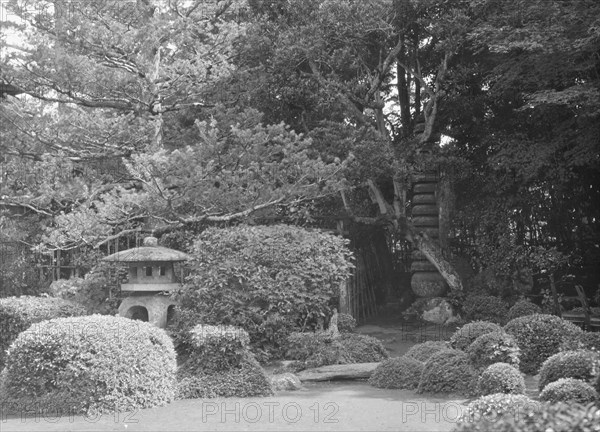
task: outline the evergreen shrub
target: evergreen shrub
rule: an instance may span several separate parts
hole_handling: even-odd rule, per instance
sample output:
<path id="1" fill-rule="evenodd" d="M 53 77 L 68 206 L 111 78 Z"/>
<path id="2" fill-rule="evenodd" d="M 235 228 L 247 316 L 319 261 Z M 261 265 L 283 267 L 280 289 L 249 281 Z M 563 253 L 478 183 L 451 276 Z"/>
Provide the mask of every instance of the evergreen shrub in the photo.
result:
<path id="1" fill-rule="evenodd" d="M 404 389 L 412 390 L 417 388 L 424 368 L 424 363 L 408 356 L 401 356 L 403 357 L 390 358 L 381 362 L 371 375 L 368 382 L 375 387 L 381 388 Z"/>
<path id="2" fill-rule="evenodd" d="M 525 390 L 525 382 L 523 377 L 519 370 L 510 364 L 504 363 L 494 363 L 485 369 L 479 378 L 478 385 L 478 393 L 481 395 L 487 395 L 499 393 L 524 394 Z"/>
<path id="3" fill-rule="evenodd" d="M 465 395 L 472 395 L 476 393 L 477 377 L 477 373 L 471 364 L 467 355 L 462 351 L 451 349 L 440 351 L 432 356 L 425 364 L 423 372 L 421 376 L 417 391 L 419 393 L 455 393 Z"/>
<path id="4" fill-rule="evenodd" d="M 508 306 L 506 302 L 499 297 L 488 295 L 472 295 L 466 297 L 462 305 L 462 309 L 464 314 L 464 318 L 468 321 L 487 321 L 499 324 L 505 324 L 508 313 Z"/>
<path id="5" fill-rule="evenodd" d="M 509 309 L 508 314 L 508 320 L 510 320 L 523 316 L 542 313 L 542 309 L 537 305 L 528 300 L 519 300 Z"/>
<path id="6" fill-rule="evenodd" d="M 489 333 L 502 331 L 502 327 L 494 323 L 486 321 L 475 321 L 466 324 L 460 328 L 456 330 L 450 339 L 450 346 L 455 349 L 464 350 L 468 348 L 479 336 Z"/>
<path id="7" fill-rule="evenodd" d="M 520 351 L 518 346 L 514 338 L 503 331 L 495 331 L 478 336 L 466 350 L 472 363 L 476 368 L 481 369 L 485 368 L 494 363 L 506 363 L 518 367 Z"/>
<path id="8" fill-rule="evenodd" d="M 575 402 L 583 404 L 594 403 L 598 399 L 598 394 L 592 386 L 584 381 L 572 378 L 563 378 L 550 383 L 544 387 L 540 394 L 540 400 L 553 403 L 560 402 Z"/>
<path id="9" fill-rule="evenodd" d="M 591 351 L 583 350 L 577 350 L 575 351 L 568 351 L 560 352 L 548 358 L 541 366 L 539 377 L 539 389 L 540 391 L 550 383 L 558 380 L 562 378 L 571 378 L 583 380 L 591 383 L 599 373 L 600 365 L 600 354 Z"/>
<path id="10" fill-rule="evenodd" d="M 426 362 L 433 355 L 439 351 L 449 349 L 450 347 L 448 343 L 444 341 L 425 341 L 425 342 L 414 345 L 406 352 L 405 356 L 410 357 L 422 362 Z"/>

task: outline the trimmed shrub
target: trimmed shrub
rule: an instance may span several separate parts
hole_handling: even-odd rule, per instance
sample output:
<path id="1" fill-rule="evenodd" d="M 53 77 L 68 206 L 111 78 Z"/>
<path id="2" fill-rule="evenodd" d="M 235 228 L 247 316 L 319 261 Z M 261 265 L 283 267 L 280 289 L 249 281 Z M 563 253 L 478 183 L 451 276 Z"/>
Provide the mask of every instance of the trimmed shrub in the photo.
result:
<path id="1" fill-rule="evenodd" d="M 583 380 L 591 383 L 597 377 L 600 366 L 600 354 L 591 351 L 581 350 L 569 351 L 560 352 L 548 358 L 542 365 L 540 371 L 539 390 L 541 390 L 549 384 L 562 378 L 571 378 Z"/>
<path id="2" fill-rule="evenodd" d="M 559 348 L 560 352 L 561 351 L 586 350 L 593 351 L 600 354 L 600 332 L 593 332 L 585 331 L 581 333 L 569 338 L 563 340 Z"/>
<path id="3" fill-rule="evenodd" d="M 0 332 L 2 336 L 0 339 L 0 370 L 5 362 L 6 351 L 10 345 L 17 337 L 21 332 L 27 329 L 34 323 L 55 318 L 86 315 L 86 311 L 83 307 L 69 301 L 57 298 L 47 297 L 22 296 L 20 297 L 11 297 L 0 299 Z"/>
<path id="4" fill-rule="evenodd" d="M 535 314 L 542 314 L 542 309 L 537 305 L 528 300 L 519 300 L 509 309 L 508 314 L 508 321 L 519 317 L 524 316 Z"/>
<path id="5" fill-rule="evenodd" d="M 497 416 L 490 410 L 491 415 L 482 416 L 474 421 L 470 420 L 457 426 L 452 432 L 515 432 L 598 432 L 598 424 L 600 424 L 600 410 L 591 404 L 586 406 L 575 403 L 555 403 L 557 404 L 531 402 L 525 404 L 519 409 L 515 409 L 501 416 Z M 504 395 L 516 398 L 521 396 Z"/>
<path id="6" fill-rule="evenodd" d="M 431 358 L 431 356 L 440 351 L 449 349 L 450 347 L 448 343 L 444 341 L 427 341 L 412 346 L 405 355 L 406 357 L 410 357 L 422 362 L 425 362 Z"/>
<path id="7" fill-rule="evenodd" d="M 248 333 L 242 329 L 230 326 L 198 325 L 191 330 L 189 339 L 191 348 L 189 357 L 179 368 L 178 374 L 177 399 L 191 398 L 268 396 L 273 394 L 270 379 L 248 349 L 249 339 Z"/>
<path id="8" fill-rule="evenodd" d="M 520 394 L 496 393 L 480 397 L 469 403 L 460 421 L 470 423 L 483 421 L 485 424 L 489 424 L 506 415 L 516 418 L 520 417 L 526 412 L 536 411 L 541 408 L 541 404 L 524 395 Z"/>
<path id="9" fill-rule="evenodd" d="M 462 307 L 465 319 L 469 321 L 486 321 L 501 324 L 505 323 L 508 312 L 508 306 L 505 301 L 498 297 L 487 295 L 475 295 L 465 298 Z"/>
<path id="10" fill-rule="evenodd" d="M 339 332 L 344 333 L 353 333 L 357 325 L 356 321 L 351 315 L 343 313 L 339 313 L 338 316 L 338 328 Z"/>
<path id="11" fill-rule="evenodd" d="M 450 342 L 450 346 L 455 349 L 464 350 L 468 348 L 479 336 L 489 333 L 502 331 L 502 327 L 497 324 L 485 321 L 477 321 L 468 323 L 456 330 L 456 331 L 451 337 Z"/>
<path id="12" fill-rule="evenodd" d="M 541 314 L 536 314 L 519 317 L 512 320 L 505 326 L 505 331 L 514 337 L 521 351 L 520 362 L 520 368 L 522 372 L 533 374 L 537 373 L 543 362 L 551 356 L 557 353 L 562 342 L 567 339 L 575 337 L 583 332 L 580 328 L 569 322 L 553 315 Z"/>
<path id="13" fill-rule="evenodd" d="M 190 262 L 191 272 L 179 298 L 182 310 L 189 310 L 194 317 L 191 321 L 180 320 L 178 324 L 188 330 L 199 322 L 215 325 L 231 325 L 243 328 L 249 333 L 252 349 L 263 360 L 282 357 L 285 350 L 286 339 L 292 331 L 316 329 L 324 316 L 331 316 L 335 302 L 331 300 L 338 295 L 340 284 L 348 278 L 352 265 L 350 261 L 352 253 L 347 247 L 347 240 L 335 235 L 286 225 L 258 226 L 239 225 L 222 229 L 210 228 L 203 231 L 195 241 Z"/>
<path id="14" fill-rule="evenodd" d="M 475 393 L 477 381 L 477 374 L 470 362 L 466 353 L 462 351 L 451 349 L 440 351 L 432 356 L 425 364 L 423 372 L 421 376 L 417 391 L 419 393 L 456 393 L 464 395 L 471 395 Z"/>
<path id="15" fill-rule="evenodd" d="M 368 382 L 375 387 L 381 388 L 404 389 L 417 389 L 421 375 L 424 368 L 424 363 L 413 358 L 405 356 L 402 357 L 392 358 L 382 361 L 371 375 Z"/>
<path id="16" fill-rule="evenodd" d="M 556 381 L 550 383 L 540 392 L 540 400 L 554 403 L 559 402 L 577 402 L 583 404 L 592 403 L 596 401 L 598 397 L 598 394 L 592 386 L 584 381 L 572 378 L 562 378 Z"/>
<path id="17" fill-rule="evenodd" d="M 175 389 L 176 358 L 172 342 L 165 331 L 147 323 L 120 317 L 93 315 L 82 317 L 60 318 L 34 324 L 27 330 L 21 333 L 9 349 L 0 392 L 7 406 L 21 406 L 35 404 L 56 412 L 63 413 L 122 411 L 164 405 L 173 400 Z"/>
<path id="18" fill-rule="evenodd" d="M 514 338 L 503 331 L 497 331 L 484 334 L 478 337 L 466 350 L 472 363 L 476 368 L 481 369 L 485 368 L 494 363 L 507 363 L 518 368 L 519 361 L 520 350 Z"/>
<path id="19" fill-rule="evenodd" d="M 288 339 L 288 348 L 286 352 L 286 358 L 297 361 L 290 367 L 295 371 L 327 365 L 372 362 L 377 362 L 388 358 L 389 354 L 379 339 L 370 336 L 351 333 L 341 334 L 335 339 L 328 332 L 311 332 L 309 333 L 293 333 Z"/>
<path id="20" fill-rule="evenodd" d="M 486 368 L 479 378 L 478 385 L 478 393 L 481 395 L 487 395 L 499 393 L 524 394 L 525 390 L 525 381 L 520 371 L 511 365 L 506 363 L 495 363 Z"/>

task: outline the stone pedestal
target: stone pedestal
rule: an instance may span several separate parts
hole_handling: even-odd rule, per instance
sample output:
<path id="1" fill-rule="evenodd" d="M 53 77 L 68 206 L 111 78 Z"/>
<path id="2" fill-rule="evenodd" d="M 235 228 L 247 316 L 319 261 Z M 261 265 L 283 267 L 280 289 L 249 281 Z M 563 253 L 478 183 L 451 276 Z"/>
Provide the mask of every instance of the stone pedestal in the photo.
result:
<path id="1" fill-rule="evenodd" d="M 136 319 L 144 319 L 139 317 L 143 315 L 145 309 L 147 316 L 147 321 L 160 328 L 165 328 L 167 324 L 167 319 L 169 307 L 178 305 L 170 296 L 158 295 L 153 293 L 145 295 L 139 295 L 127 297 L 123 300 L 118 310 L 120 316 Z"/>

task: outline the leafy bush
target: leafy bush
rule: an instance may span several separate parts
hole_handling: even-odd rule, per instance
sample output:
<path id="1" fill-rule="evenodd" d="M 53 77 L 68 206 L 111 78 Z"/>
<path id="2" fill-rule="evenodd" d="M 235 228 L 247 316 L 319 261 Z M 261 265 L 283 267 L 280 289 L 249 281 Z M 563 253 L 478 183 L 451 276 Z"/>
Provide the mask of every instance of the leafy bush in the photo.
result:
<path id="1" fill-rule="evenodd" d="M 516 318 L 507 323 L 505 327 L 505 331 L 514 337 L 521 351 L 520 362 L 520 368 L 522 372 L 534 374 L 538 372 L 542 363 L 551 356 L 557 353 L 562 342 L 566 339 L 576 337 L 583 332 L 581 329 L 573 324 L 558 317 L 552 315 L 540 314 L 535 314 Z"/>
<path id="2" fill-rule="evenodd" d="M 474 425 L 478 422 L 489 424 L 506 415 L 511 417 L 518 418 L 527 412 L 535 411 L 541 407 L 541 404 L 526 396 L 521 394 L 497 393 L 480 397 L 469 403 L 460 420 L 462 422 L 467 422 Z M 458 430 L 471 430 L 469 429 L 463 429 L 459 428 Z"/>
<path id="3" fill-rule="evenodd" d="M 408 350 L 405 356 L 410 357 L 422 362 L 426 362 L 433 355 L 439 351 L 449 349 L 450 347 L 448 343 L 444 341 L 425 341 L 425 342 L 414 345 Z"/>
<path id="4" fill-rule="evenodd" d="M 382 388 L 405 389 L 417 389 L 424 366 L 424 363 L 413 358 L 405 356 L 402 357 L 390 358 L 381 362 L 371 375 L 368 382 L 375 387 Z"/>
<path id="5" fill-rule="evenodd" d="M 572 378 L 592 382 L 598 374 L 600 366 L 600 354 L 591 351 L 581 350 L 569 351 L 560 352 L 548 358 L 542 365 L 540 370 L 539 389 L 540 391 L 550 383 L 562 378 Z"/>
<path id="6" fill-rule="evenodd" d="M 64 413 L 120 411 L 164 405 L 173 399 L 175 390 L 176 359 L 172 341 L 165 332 L 149 323 L 118 317 L 93 315 L 82 317 L 60 318 L 34 324 L 19 335 L 8 351 L 6 366 L 0 386 L 7 406 L 21 406 L 35 404 L 53 411 Z"/>
<path id="7" fill-rule="evenodd" d="M 285 225 L 267 226 L 240 226 L 224 229 L 208 228 L 194 242 L 191 265 L 191 274 L 180 296 L 181 309 L 190 310 L 195 317 L 191 322 L 180 322 L 187 330 L 199 322 L 216 325 L 231 325 L 244 328 L 249 334 L 253 350 L 265 357 L 281 357 L 287 337 L 292 330 L 315 329 L 320 319 L 332 314 L 333 298 L 338 294 L 340 283 L 349 277 L 351 266 L 350 261 L 351 253 L 346 246 L 348 240 L 329 234 Z"/>
<path id="8" fill-rule="evenodd" d="M 503 324 L 506 320 L 508 312 L 508 306 L 505 301 L 498 297 L 487 295 L 474 295 L 466 297 L 462 307 L 465 319 L 469 321 L 487 321 L 499 324 Z"/>
<path id="9" fill-rule="evenodd" d="M 464 350 L 468 348 L 479 336 L 489 333 L 502 331 L 502 328 L 497 324 L 485 321 L 477 321 L 468 323 L 456 330 L 456 331 L 451 337 L 450 342 L 450 346 L 455 349 Z"/>
<path id="10" fill-rule="evenodd" d="M 456 393 L 466 395 L 474 394 L 477 382 L 477 374 L 470 362 L 466 353 L 462 351 L 451 349 L 440 351 L 432 356 L 425 364 L 423 372 L 417 389 L 418 393 Z"/>
<path id="11" fill-rule="evenodd" d="M 569 338 L 563 340 L 559 348 L 560 351 L 585 350 L 593 351 L 600 354 L 600 332 L 593 332 L 585 331 L 581 333 Z"/>
<path id="12" fill-rule="evenodd" d="M 592 386 L 584 381 L 572 378 L 563 378 L 550 383 L 544 387 L 540 394 L 540 400 L 554 403 L 559 402 L 576 402 L 584 404 L 595 402 L 598 398 L 598 394 Z"/>
<path id="13" fill-rule="evenodd" d="M 343 333 L 353 333 L 357 325 L 356 321 L 351 315 L 343 313 L 339 313 L 338 316 L 338 330 Z"/>
<path id="14" fill-rule="evenodd" d="M 198 325 L 191 330 L 189 339 L 191 348 L 189 358 L 179 367 L 178 376 L 177 398 L 187 398 L 268 396 L 273 394 L 269 378 L 248 349 L 249 335 L 242 329 L 230 326 Z"/>
<path id="15" fill-rule="evenodd" d="M 592 404 L 586 406 L 575 403 L 537 403 L 531 401 L 516 405 L 508 405 L 509 411 L 499 417 L 493 410 L 483 406 L 476 412 L 484 414 L 474 419 L 468 418 L 457 426 L 452 432 L 551 432 L 598 432 L 598 424 L 600 424 L 600 410 Z M 525 398 L 524 396 L 500 395 L 506 398 Z"/>
<path id="16" fill-rule="evenodd" d="M 542 313 L 542 309 L 537 305 L 527 300 L 519 300 L 509 309 L 508 314 L 508 320 L 510 320 L 523 316 Z"/>
<path id="17" fill-rule="evenodd" d="M 308 333 L 293 333 L 288 340 L 288 348 L 286 352 L 286 358 L 298 361 L 292 365 L 292 369 L 296 371 L 304 369 L 334 364 L 344 364 L 370 362 L 377 362 L 388 358 L 389 354 L 379 339 L 370 336 L 351 333 L 341 334 L 334 339 L 328 332 L 310 332 Z"/>
<path id="18" fill-rule="evenodd" d="M 0 332 L 2 336 L 0 339 L 0 370 L 5 362 L 5 352 L 20 333 L 28 328 L 34 323 L 50 319 L 64 317 L 85 315 L 86 312 L 84 308 L 69 301 L 57 298 L 47 297 L 20 296 L 22 297 L 11 297 L 0 299 Z"/>
<path id="19" fill-rule="evenodd" d="M 478 369 L 482 369 L 494 363 L 506 363 L 518 367 L 520 351 L 514 338 L 503 331 L 497 331 L 484 334 L 478 337 L 466 350 L 473 365 Z"/>
<path id="20" fill-rule="evenodd" d="M 478 385 L 478 393 L 481 395 L 487 395 L 499 393 L 524 394 L 525 390 L 525 381 L 518 369 L 507 363 L 495 363 L 486 368 L 479 378 Z"/>

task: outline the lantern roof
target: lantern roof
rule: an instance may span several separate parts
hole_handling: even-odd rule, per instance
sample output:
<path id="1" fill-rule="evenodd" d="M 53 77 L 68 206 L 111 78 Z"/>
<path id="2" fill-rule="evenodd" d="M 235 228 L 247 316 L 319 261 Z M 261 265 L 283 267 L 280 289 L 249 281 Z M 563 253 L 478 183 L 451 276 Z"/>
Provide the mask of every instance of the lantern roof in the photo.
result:
<path id="1" fill-rule="evenodd" d="M 178 262 L 190 259 L 189 255 L 176 250 L 164 247 L 158 246 L 156 237 L 145 237 L 142 247 L 136 247 L 115 253 L 105 257 L 101 260 L 112 262 Z"/>

